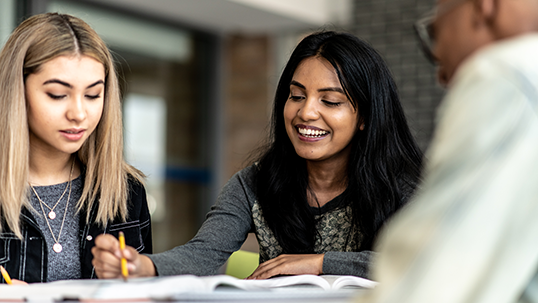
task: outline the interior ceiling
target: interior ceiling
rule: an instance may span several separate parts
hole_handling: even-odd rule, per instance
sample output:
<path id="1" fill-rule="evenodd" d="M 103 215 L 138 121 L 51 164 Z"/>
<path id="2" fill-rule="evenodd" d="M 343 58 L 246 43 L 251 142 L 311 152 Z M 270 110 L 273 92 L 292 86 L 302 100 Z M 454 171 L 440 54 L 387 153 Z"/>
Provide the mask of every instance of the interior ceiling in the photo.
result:
<path id="1" fill-rule="evenodd" d="M 296 17 L 290 17 L 275 13 L 255 8 L 247 5 L 224 0 L 116 0 L 112 1 L 108 0 L 84 0 L 87 2 L 93 2 L 130 11 L 138 12 L 163 19 L 184 23 L 205 30 L 215 32 L 244 32 L 248 33 L 271 32 L 304 28 L 315 28 L 322 24 L 314 24 L 310 21 L 300 20 Z"/>

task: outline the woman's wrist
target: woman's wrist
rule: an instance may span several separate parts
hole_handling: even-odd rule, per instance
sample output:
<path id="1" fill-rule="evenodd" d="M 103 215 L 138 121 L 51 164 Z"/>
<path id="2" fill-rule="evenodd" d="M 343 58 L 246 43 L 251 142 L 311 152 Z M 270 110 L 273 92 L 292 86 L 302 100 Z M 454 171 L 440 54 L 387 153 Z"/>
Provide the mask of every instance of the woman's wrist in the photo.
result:
<path id="1" fill-rule="evenodd" d="M 323 274 L 323 267 L 324 255 L 326 254 L 319 254 L 318 266 L 319 270 L 319 275 Z"/>
<path id="2" fill-rule="evenodd" d="M 141 264 L 140 272 L 140 276 L 145 277 L 157 276 L 157 272 L 154 264 L 150 258 L 144 255 L 140 255 L 141 260 L 140 264 Z"/>

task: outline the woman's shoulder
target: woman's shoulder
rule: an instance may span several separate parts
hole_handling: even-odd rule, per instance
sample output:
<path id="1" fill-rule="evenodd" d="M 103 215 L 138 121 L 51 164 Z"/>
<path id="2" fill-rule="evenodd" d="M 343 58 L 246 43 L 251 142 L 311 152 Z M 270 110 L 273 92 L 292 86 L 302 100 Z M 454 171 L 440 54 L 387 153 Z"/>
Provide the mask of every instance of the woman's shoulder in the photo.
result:
<path id="1" fill-rule="evenodd" d="M 235 195 L 240 192 L 242 192 L 251 199 L 255 201 L 255 184 L 255 180 L 258 169 L 257 164 L 253 164 L 237 172 L 229 179 L 227 183 L 223 189 L 222 194 L 230 194 Z"/>
<path id="2" fill-rule="evenodd" d="M 259 170 L 259 167 L 257 162 L 255 163 L 250 165 L 237 172 L 235 175 L 239 178 L 245 180 L 254 180 Z"/>
<path id="3" fill-rule="evenodd" d="M 137 205 L 141 203 L 146 203 L 146 191 L 144 185 L 144 183 L 140 180 L 130 175 L 129 174 L 127 180 L 128 196 L 129 204 L 133 204 L 133 203 Z"/>
<path id="4" fill-rule="evenodd" d="M 135 177 L 129 174 L 127 175 L 127 179 L 128 185 L 130 190 L 139 191 L 137 190 L 142 190 L 145 188 L 144 185 L 143 181 L 138 179 Z"/>
<path id="5" fill-rule="evenodd" d="M 246 183 L 250 185 L 255 180 L 256 174 L 258 170 L 257 165 L 256 163 L 253 164 L 248 166 L 240 170 L 233 174 L 231 178 L 228 180 L 227 184 L 242 183 Z"/>

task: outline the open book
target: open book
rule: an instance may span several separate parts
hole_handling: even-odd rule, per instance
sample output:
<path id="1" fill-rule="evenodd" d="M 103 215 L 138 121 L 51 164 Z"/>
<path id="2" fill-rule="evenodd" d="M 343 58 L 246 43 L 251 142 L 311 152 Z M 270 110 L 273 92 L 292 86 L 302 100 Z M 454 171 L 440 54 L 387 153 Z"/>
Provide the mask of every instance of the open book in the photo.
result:
<path id="1" fill-rule="evenodd" d="M 377 282 L 354 276 L 320 275 L 322 276 L 310 275 L 297 275 L 293 276 L 284 276 L 263 280 L 240 280 L 249 286 L 263 288 L 270 288 L 285 287 L 305 285 L 306 286 L 314 286 L 327 290 L 334 289 L 332 290 L 341 289 L 346 287 L 361 288 L 372 288 L 376 286 Z"/>
<path id="2" fill-rule="evenodd" d="M 350 287 L 357 288 L 373 288 L 377 283 L 373 281 L 353 276 L 307 275 L 285 276 L 264 280 L 243 280 L 224 275 L 201 277 L 190 275 L 181 275 L 177 276 L 148 278 L 133 278 L 126 282 L 119 280 L 79 280 L 59 281 L 48 283 L 24 285 L 0 285 L 0 301 L 9 300 L 21 300 L 36 299 L 54 301 L 67 299 L 117 300 L 149 299 L 156 300 L 178 299 L 184 295 L 188 295 L 218 292 L 223 289 L 227 290 L 231 289 L 260 292 L 269 292 L 279 289 L 293 287 L 309 287 L 309 290 L 315 289 L 319 291 L 340 289 Z"/>

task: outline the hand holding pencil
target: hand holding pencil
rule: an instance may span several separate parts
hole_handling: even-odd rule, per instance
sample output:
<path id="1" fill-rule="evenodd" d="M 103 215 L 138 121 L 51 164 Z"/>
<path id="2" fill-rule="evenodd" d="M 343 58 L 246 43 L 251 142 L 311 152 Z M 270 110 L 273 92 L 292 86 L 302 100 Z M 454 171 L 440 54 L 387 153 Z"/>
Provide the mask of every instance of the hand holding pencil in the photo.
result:
<path id="1" fill-rule="evenodd" d="M 124 234 L 121 230 L 119 233 L 119 243 L 122 256 L 121 259 L 121 267 L 122 279 L 123 277 L 124 281 L 127 281 L 128 275 L 127 261 L 125 257 L 123 256 L 123 252 L 125 249 L 125 239 Z"/>
<path id="2" fill-rule="evenodd" d="M 156 275 L 155 267 L 152 262 L 147 256 L 139 254 L 134 248 L 125 244 L 125 236 L 120 236 L 117 238 L 109 234 L 103 234 L 95 237 L 95 245 L 92 249 L 93 258 L 92 263 L 95 269 L 97 276 L 102 279 L 111 279 L 122 278 L 124 279 L 138 277 L 147 277 Z"/>

